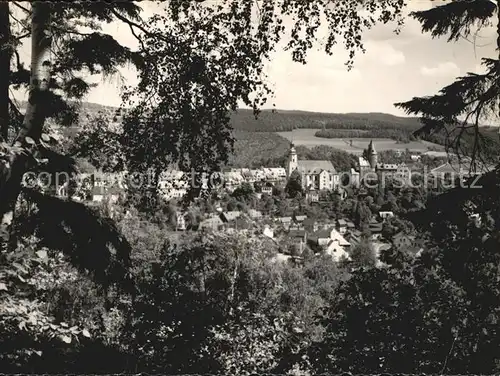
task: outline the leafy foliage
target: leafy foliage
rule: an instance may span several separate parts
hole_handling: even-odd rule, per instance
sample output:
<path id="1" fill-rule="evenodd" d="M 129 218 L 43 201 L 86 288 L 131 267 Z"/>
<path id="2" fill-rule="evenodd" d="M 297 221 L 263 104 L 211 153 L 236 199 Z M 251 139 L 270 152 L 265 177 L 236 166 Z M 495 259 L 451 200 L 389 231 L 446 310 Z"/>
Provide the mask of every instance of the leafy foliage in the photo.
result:
<path id="1" fill-rule="evenodd" d="M 302 177 L 301 173 L 297 170 L 294 170 L 289 177 L 288 180 L 287 184 L 285 188 L 285 191 L 288 196 L 289 197 L 293 198 L 300 197 L 300 196 L 303 192 L 302 183 Z"/>
<path id="2" fill-rule="evenodd" d="M 77 277 L 77 273 L 63 263 L 63 255 L 50 256 L 47 248 L 41 248 L 36 252 L 36 239 L 30 238 L 23 241 L 13 254 L 1 254 L 2 260 L 0 274 L 1 301 L 0 306 L 0 330 L 2 334 L 2 348 L 7 349 L 9 345 L 15 346 L 5 353 L 10 355 L 12 362 L 18 362 L 35 355 L 42 356 L 42 341 L 54 339 L 69 344 L 80 337 L 90 337 L 91 335 L 88 330 L 77 325 L 71 326 L 64 322 L 57 322 L 46 310 L 48 297 L 53 289 L 70 282 Z M 31 347 L 19 348 L 15 340 L 18 331 L 27 333 L 30 341 L 24 342 Z"/>
<path id="3" fill-rule="evenodd" d="M 0 253 L 0 335 L 2 369 L 55 373 L 108 371 L 112 372 L 213 373 L 247 374 L 269 372 L 396 372 L 455 373 L 459 371 L 490 373 L 498 371 L 498 316 L 500 297 L 498 286 L 499 212 L 498 203 L 499 171 L 482 177 L 483 190 L 455 190 L 429 201 L 416 228 L 430 234 L 424 250 L 417 255 L 393 248 L 382 253 L 383 267 L 374 267 L 370 246 L 363 243 L 353 252 L 355 264 L 334 263 L 330 258 L 305 253 L 301 264 L 281 262 L 277 242 L 252 231 L 178 236 L 167 229 L 176 207 L 154 207 L 146 214 L 116 205 L 112 218 L 76 202 L 61 200 L 36 190 L 22 189 L 21 198 L 15 197 L 17 223 L 13 228 L 19 242 L 9 253 Z M 175 163 L 182 169 L 214 170 L 228 159 L 233 136 L 230 117 L 240 100 L 258 110 L 268 93 L 263 78 L 263 63 L 285 32 L 280 16 L 296 16 L 290 44 L 295 61 L 303 61 L 317 30 L 316 20 L 325 14 L 330 32 L 326 48 L 331 48 L 340 32 L 350 52 L 361 47 L 360 31 L 375 22 L 378 15 L 383 22 L 400 16 L 402 1 L 338 2 L 334 8 L 327 2 L 262 1 L 258 3 L 229 0 L 220 5 L 171 1 L 164 16 L 154 16 L 147 25 L 138 18 L 136 4 L 68 3 L 52 14 L 64 20 L 49 26 L 62 45 L 54 65 L 56 78 L 52 92 L 78 98 L 89 88 L 80 80 L 63 76 L 84 70 L 114 74 L 118 64 L 134 60 L 140 72 L 140 85 L 128 95 L 138 95 L 139 104 L 124 115 L 123 131 L 110 129 L 103 118 L 88 126 L 69 149 L 106 171 L 123 168 L 143 172 L 151 168 L 155 174 Z M 329 199 L 325 212 L 331 217 L 347 214 L 365 226 L 373 212 L 382 208 L 408 214 L 426 202 L 426 191 L 386 187 L 343 201 Z M 301 198 L 287 200 L 281 191 L 258 202 L 251 198 L 253 189 L 244 186 L 233 198 L 198 200 L 188 210 L 191 223 L 197 222 L 217 204 L 258 206 L 280 214 L 303 209 Z M 44 145 L 51 139 L 43 136 L 42 141 L 26 138 L 25 145 L 2 146 L 2 178 L 12 175 L 11 154 L 27 156 L 21 167 L 42 165 L 51 172 L 72 167 L 68 160 Z M 98 31 L 82 35 L 69 25 L 96 27 L 98 21 L 108 22 L 117 18 L 142 33 L 140 54 L 132 53 Z M 308 158 L 339 159 L 339 169 L 349 168 L 356 160 L 331 148 L 299 149 Z M 414 231 L 407 223 L 394 221 L 386 233 L 402 230 Z M 256 4 L 261 4 L 259 21 L 250 27 Z M 52 109 L 65 106 L 54 96 L 49 97 Z M 59 123 L 73 122 L 69 108 Z M 469 221 L 470 212 L 480 212 L 480 222 Z M 96 52 L 85 58 L 83 47 Z M 41 239 L 23 238 L 34 233 Z M 355 13 L 361 5 L 367 12 Z"/>

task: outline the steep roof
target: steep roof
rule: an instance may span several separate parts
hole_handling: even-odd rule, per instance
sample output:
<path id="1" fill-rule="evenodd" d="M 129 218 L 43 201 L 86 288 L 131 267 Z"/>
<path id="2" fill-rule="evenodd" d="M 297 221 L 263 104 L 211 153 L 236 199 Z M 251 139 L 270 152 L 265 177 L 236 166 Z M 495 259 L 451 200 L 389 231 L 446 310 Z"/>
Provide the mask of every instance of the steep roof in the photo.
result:
<path id="1" fill-rule="evenodd" d="M 228 222 L 234 220 L 242 215 L 242 212 L 238 211 L 230 211 L 222 213 L 221 214 L 221 219 Z"/>
<path id="2" fill-rule="evenodd" d="M 302 238 L 304 237 L 306 233 L 305 230 L 293 230 L 289 232 L 288 236 L 292 238 Z"/>
<path id="3" fill-rule="evenodd" d="M 471 162 L 469 158 L 465 158 L 460 162 L 455 162 L 453 163 L 447 162 L 438 167 L 431 170 L 431 174 L 452 173 L 463 173 L 468 174 L 471 169 Z M 493 170 L 495 169 L 495 166 L 491 166 L 480 166 L 476 169 L 476 173 L 480 173 Z"/>
<path id="4" fill-rule="evenodd" d="M 323 230 L 316 231 L 313 235 L 313 237 L 318 239 L 323 238 L 321 239 L 330 238 L 332 230 L 330 229 L 321 229 Z"/>
<path id="5" fill-rule="evenodd" d="M 339 232 L 334 229 L 334 230 L 331 231 L 331 235 L 332 241 L 338 241 L 338 244 L 341 246 L 349 246 L 350 244 Z"/>
<path id="6" fill-rule="evenodd" d="M 218 217 L 212 217 L 204 220 L 199 224 L 199 228 L 209 228 L 222 225 L 223 224 L 222 220 Z"/>
<path id="7" fill-rule="evenodd" d="M 249 216 L 253 218 L 260 218 L 262 216 L 262 212 L 259 211 L 254 209 L 250 209 L 248 212 Z"/>
<path id="8" fill-rule="evenodd" d="M 431 173 L 435 174 L 436 173 L 451 173 L 468 172 L 470 167 L 470 165 L 454 163 L 447 162 L 438 167 L 431 170 Z"/>
<path id="9" fill-rule="evenodd" d="M 325 160 L 298 160 L 298 168 L 301 172 L 311 174 L 318 174 L 323 170 L 327 171 L 331 173 L 337 173 L 331 161 Z"/>
<path id="10" fill-rule="evenodd" d="M 413 241 L 417 238 L 415 236 L 411 235 L 404 234 L 401 230 L 400 232 L 399 232 L 393 236 L 394 241 L 396 239 L 405 237 L 411 240 L 412 241 Z"/>
<path id="11" fill-rule="evenodd" d="M 317 222 L 312 218 L 306 218 L 305 220 L 304 218 L 303 225 L 306 226 L 315 226 L 313 225 Z"/>
<path id="12" fill-rule="evenodd" d="M 373 141 L 374 140 L 371 140 L 368 146 L 368 152 L 372 154 L 377 154 L 377 153 L 374 146 Z"/>
<path id="13" fill-rule="evenodd" d="M 369 162 L 363 157 L 361 155 L 358 159 L 358 163 L 360 167 L 370 167 L 370 166 Z"/>

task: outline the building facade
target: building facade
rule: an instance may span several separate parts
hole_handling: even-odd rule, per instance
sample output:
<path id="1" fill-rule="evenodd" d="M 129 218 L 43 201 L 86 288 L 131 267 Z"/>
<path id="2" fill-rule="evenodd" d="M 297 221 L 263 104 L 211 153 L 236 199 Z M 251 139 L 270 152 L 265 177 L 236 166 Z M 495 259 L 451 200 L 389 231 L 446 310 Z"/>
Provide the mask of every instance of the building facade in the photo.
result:
<path id="1" fill-rule="evenodd" d="M 292 143 L 289 152 L 286 172 L 288 179 L 294 171 L 298 171 L 301 176 L 302 189 L 310 191 L 313 190 L 319 191 L 328 190 L 330 191 L 338 188 L 340 183 L 340 178 L 332 163 L 327 160 L 299 160 L 297 154 L 296 149 Z"/>
<path id="2" fill-rule="evenodd" d="M 370 141 L 367 151 L 367 157 L 361 155 L 358 159 L 358 171 L 351 171 L 351 180 L 354 184 L 359 186 L 360 182 L 368 180 L 376 180 L 385 179 L 397 180 L 401 184 L 409 183 L 411 179 L 411 170 L 404 164 L 394 164 L 378 163 L 378 154 L 374 146 L 373 141 Z"/>

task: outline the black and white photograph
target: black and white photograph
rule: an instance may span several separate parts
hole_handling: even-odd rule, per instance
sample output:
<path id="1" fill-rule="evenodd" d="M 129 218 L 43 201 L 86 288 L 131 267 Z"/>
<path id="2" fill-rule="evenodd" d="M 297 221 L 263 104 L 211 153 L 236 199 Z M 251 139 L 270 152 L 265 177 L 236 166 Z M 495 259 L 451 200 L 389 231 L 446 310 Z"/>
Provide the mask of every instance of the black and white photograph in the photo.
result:
<path id="1" fill-rule="evenodd" d="M 500 0 L 167 0 L 157 1 L 0 1 L 0 374 L 291 375 L 500 375 Z"/>

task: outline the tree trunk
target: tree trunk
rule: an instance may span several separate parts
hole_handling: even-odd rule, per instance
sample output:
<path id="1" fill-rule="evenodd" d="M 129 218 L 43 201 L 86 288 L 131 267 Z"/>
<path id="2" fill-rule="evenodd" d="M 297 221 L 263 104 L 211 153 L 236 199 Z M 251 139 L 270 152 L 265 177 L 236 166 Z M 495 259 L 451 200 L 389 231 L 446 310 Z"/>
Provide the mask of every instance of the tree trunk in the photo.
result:
<path id="1" fill-rule="evenodd" d="M 2 77 L 0 80 L 0 141 L 8 142 L 9 118 L 9 92 L 10 70 L 10 62 L 12 54 L 12 47 L 10 43 L 10 30 L 9 7 L 9 2 L 0 2 L 0 77 Z"/>
<path id="2" fill-rule="evenodd" d="M 49 85 L 51 70 L 50 51 L 52 40 L 49 29 L 51 10 L 51 2 L 32 2 L 32 44 L 30 90 L 26 112 L 21 129 L 15 140 L 26 147 L 26 137 L 30 137 L 36 141 L 40 139 L 45 119 L 46 108 L 44 104 Z M 0 239 L 2 247 L 6 247 L 9 242 L 15 205 L 20 192 L 23 175 L 28 171 L 29 158 L 25 155 L 17 154 L 12 156 L 6 173 L 0 183 L 0 213 L 1 217 L 0 228 Z"/>
<path id="3" fill-rule="evenodd" d="M 50 16 L 51 11 L 49 2 L 36 1 L 32 3 L 32 41 L 30 89 L 28 103 L 23 123 L 16 140 L 22 142 L 28 136 L 32 138 L 36 141 L 40 139 L 46 116 L 46 107 L 44 103 L 49 86 L 51 75 L 51 66 L 50 51 L 52 43 L 52 37 L 49 30 Z"/>

